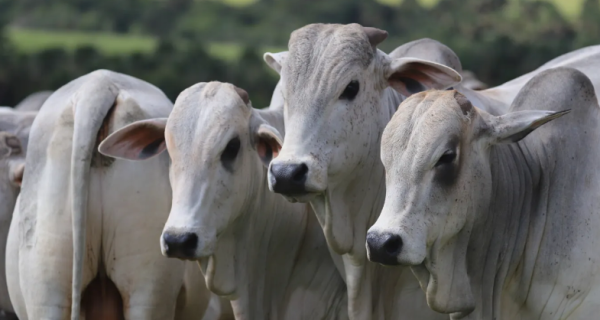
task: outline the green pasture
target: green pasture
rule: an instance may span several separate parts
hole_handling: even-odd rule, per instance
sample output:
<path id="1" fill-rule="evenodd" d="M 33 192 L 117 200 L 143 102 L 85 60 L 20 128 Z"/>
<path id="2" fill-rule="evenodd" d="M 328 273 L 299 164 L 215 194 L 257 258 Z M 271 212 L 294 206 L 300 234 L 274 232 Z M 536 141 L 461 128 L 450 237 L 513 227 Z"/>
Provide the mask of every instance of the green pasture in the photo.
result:
<path id="1" fill-rule="evenodd" d="M 136 52 L 145 53 L 149 53 L 156 49 L 158 42 L 155 38 L 149 36 L 139 35 L 126 35 L 109 33 L 70 31 L 32 30 L 28 29 L 10 28 L 7 31 L 8 37 L 18 50 L 25 53 L 31 53 L 50 48 L 62 48 L 68 50 L 74 50 L 79 47 L 86 46 L 92 46 L 107 55 L 127 55 Z M 243 46 L 235 43 L 209 43 L 207 49 L 208 53 L 212 56 L 227 61 L 234 61 L 238 59 L 243 52 Z M 259 53 L 266 52 L 274 52 L 285 50 L 285 48 L 264 47 L 260 49 Z"/>

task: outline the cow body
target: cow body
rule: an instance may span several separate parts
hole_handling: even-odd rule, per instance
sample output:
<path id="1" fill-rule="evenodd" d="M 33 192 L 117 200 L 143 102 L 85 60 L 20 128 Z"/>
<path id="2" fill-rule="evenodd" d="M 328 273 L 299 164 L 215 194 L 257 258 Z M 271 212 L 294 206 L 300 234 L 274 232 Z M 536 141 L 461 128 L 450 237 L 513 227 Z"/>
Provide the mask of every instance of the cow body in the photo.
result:
<path id="1" fill-rule="evenodd" d="M 10 296 L 20 319 L 77 319 L 81 312 L 88 319 L 98 317 L 106 319 L 175 319 L 197 319 L 202 315 L 210 297 L 201 291 L 202 279 L 197 268 L 193 268 L 180 261 L 163 259 L 157 241 L 170 206 L 170 191 L 167 172 L 168 158 L 164 156 L 142 164 L 107 158 L 94 151 L 99 142 L 113 131 L 131 122 L 151 117 L 168 116 L 173 105 L 159 89 L 138 79 L 108 71 L 100 70 L 74 80 L 60 89 L 47 100 L 33 124 L 26 163 L 26 173 L 10 230 L 7 251 L 7 270 Z M 103 315 L 92 310 L 105 310 Z"/>
<path id="2" fill-rule="evenodd" d="M 21 182 L 30 129 L 37 112 L 22 112 L 16 111 L 11 108 L 0 108 L 0 310 L 11 313 L 14 313 L 9 297 L 6 281 L 5 262 L 5 253 L 7 237 L 14 208 L 19 191 L 19 186 Z"/>
<path id="3" fill-rule="evenodd" d="M 367 229 L 376 220 L 385 197 L 384 169 L 378 157 L 381 133 L 404 96 L 429 88 L 442 89 L 456 84 L 461 79 L 457 72 L 439 62 L 452 65 L 461 63 L 436 41 L 426 39 L 407 44 L 399 48 L 389 56 L 375 48 L 388 35 L 381 30 L 353 25 L 316 25 L 307 26 L 294 32 L 289 43 L 290 50 L 287 57 L 266 55 L 264 60 L 281 73 L 283 95 L 285 99 L 284 113 L 286 136 L 280 155 L 270 164 L 269 181 L 272 190 L 283 194 L 293 201 L 310 202 L 324 231 L 329 246 L 348 287 L 348 306 L 350 319 L 443 319 L 447 317 L 427 310 L 425 298 L 419 293 L 418 284 L 408 268 L 395 270 L 368 263 L 364 243 Z M 423 52 L 427 55 L 423 59 L 418 56 Z M 429 50 L 420 50 L 420 46 L 426 46 Z M 442 51 L 430 51 L 431 46 Z"/>
<path id="4" fill-rule="evenodd" d="M 495 87 L 479 91 L 472 90 L 467 83 L 457 85 L 456 89 L 463 94 L 476 106 L 495 115 L 499 115 L 505 113 L 510 107 L 513 101 L 525 84 L 535 76 L 546 70 L 561 67 L 567 67 L 576 69 L 584 73 L 591 81 L 595 85 L 597 97 L 600 93 L 600 45 L 582 48 L 568 53 L 558 57 L 546 63 L 535 70 L 503 84 Z"/>
<path id="5" fill-rule="evenodd" d="M 600 301 L 599 250 L 600 234 L 599 157 L 600 111 L 592 83 L 582 72 L 568 68 L 554 68 L 533 77 L 514 100 L 506 115 L 495 116 L 476 108 L 463 96 L 455 92 L 426 92 L 405 101 L 386 129 L 382 141 L 382 160 L 386 167 L 388 195 L 380 217 L 367 236 L 371 259 L 381 263 L 410 265 L 426 293 L 429 305 L 437 311 L 451 314 L 453 319 L 596 319 Z"/>
<path id="6" fill-rule="evenodd" d="M 278 153 L 280 138 L 270 140 L 263 137 L 263 131 L 283 132 L 281 108 L 261 110 L 252 109 L 246 92 L 230 84 L 211 82 L 196 84 L 179 95 L 169 119 L 157 119 L 135 123 L 110 136 L 99 148 L 102 152 L 116 156 L 139 160 L 149 141 L 165 141 L 171 158 L 171 183 L 173 190 L 173 205 L 161 239 L 161 247 L 165 255 L 183 259 L 200 260 L 208 288 L 212 291 L 230 299 L 237 319 L 346 319 L 346 301 L 345 286 L 332 261 L 319 226 L 307 205 L 289 203 L 282 197 L 269 192 L 266 179 L 267 171 L 265 165 Z M 164 150 L 164 145 L 153 153 L 158 154 Z"/>

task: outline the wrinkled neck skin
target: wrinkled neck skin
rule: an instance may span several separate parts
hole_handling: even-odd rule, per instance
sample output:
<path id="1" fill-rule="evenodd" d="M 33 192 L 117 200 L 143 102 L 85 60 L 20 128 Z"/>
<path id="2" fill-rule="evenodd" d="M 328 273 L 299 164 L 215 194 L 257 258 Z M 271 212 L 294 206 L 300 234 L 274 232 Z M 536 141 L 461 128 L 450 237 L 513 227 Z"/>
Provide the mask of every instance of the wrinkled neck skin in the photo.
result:
<path id="1" fill-rule="evenodd" d="M 348 309 L 350 319 L 446 319 L 447 315 L 436 314 L 427 307 L 425 298 L 409 268 L 402 267 L 388 268 L 368 261 L 365 244 L 367 230 L 378 218 L 385 200 L 385 172 L 379 156 L 382 132 L 403 99 L 390 87 L 382 92 L 379 117 L 373 117 L 372 122 L 362 130 L 369 133 L 371 138 L 364 151 L 364 157 L 357 168 L 352 168 L 350 176 L 342 181 L 330 181 L 326 193 L 312 200 L 311 204 L 326 235 L 328 235 L 327 229 L 331 227 L 331 216 L 342 214 L 349 219 L 353 233 L 353 243 L 349 252 L 341 255 L 329 237 L 327 240 L 334 260 L 346 282 L 348 293 Z"/>
<path id="2" fill-rule="evenodd" d="M 477 213 L 478 217 L 475 221 L 471 231 L 466 262 L 473 297 L 475 301 L 475 310 L 467 315 L 456 313 L 451 315 L 451 319 L 591 319 L 597 316 L 587 303 L 587 309 L 580 306 L 593 296 L 598 297 L 598 293 L 594 288 L 598 286 L 598 267 L 594 265 L 600 256 L 596 252 L 586 252 L 585 248 L 590 248 L 590 241 L 597 242 L 587 229 L 599 226 L 596 218 L 590 218 L 594 212 L 573 212 L 580 201 L 573 195 L 586 193 L 585 189 L 595 186 L 584 186 L 574 177 L 565 183 L 555 183 L 557 174 L 569 165 L 560 159 L 556 160 L 550 155 L 559 150 L 570 152 L 569 148 L 553 148 L 523 140 L 517 144 L 499 145 L 490 149 L 492 187 L 488 209 Z M 583 239 L 578 230 L 587 233 Z"/>
<path id="3" fill-rule="evenodd" d="M 205 273 L 214 272 L 206 278 L 210 289 L 219 292 L 228 292 L 228 288 L 234 288 L 235 294 L 226 298 L 231 299 L 236 319 L 322 319 L 335 318 L 337 310 L 345 311 L 343 284 L 340 280 L 336 287 L 331 278 L 337 276 L 323 242 L 322 250 L 330 266 L 330 273 L 321 273 L 307 270 L 306 264 L 317 264 L 321 261 L 316 250 L 302 252 L 303 246 L 310 241 L 308 231 L 309 226 L 307 206 L 300 204 L 292 204 L 279 195 L 269 192 L 266 179 L 267 171 L 257 160 L 255 172 L 261 173 L 254 177 L 251 185 L 257 186 L 254 193 L 243 207 L 248 209 L 220 235 L 216 250 L 212 257 L 203 262 Z M 306 306 L 311 306 L 316 310 L 310 310 L 316 317 L 299 315 L 299 310 Z M 315 307 L 322 302 L 321 308 Z M 322 276 L 321 280 L 313 279 Z"/>

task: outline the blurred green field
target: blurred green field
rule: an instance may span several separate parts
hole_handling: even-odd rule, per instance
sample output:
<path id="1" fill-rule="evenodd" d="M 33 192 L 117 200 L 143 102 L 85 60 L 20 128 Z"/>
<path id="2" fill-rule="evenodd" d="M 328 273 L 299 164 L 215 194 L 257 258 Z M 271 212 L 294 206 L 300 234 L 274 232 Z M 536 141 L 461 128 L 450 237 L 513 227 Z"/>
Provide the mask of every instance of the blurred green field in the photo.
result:
<path id="1" fill-rule="evenodd" d="M 18 50 L 25 53 L 31 53 L 51 48 L 62 48 L 68 50 L 74 50 L 79 47 L 84 46 L 92 46 L 104 54 L 109 55 L 127 55 L 136 52 L 145 53 L 149 53 L 156 49 L 158 42 L 155 38 L 149 36 L 137 35 L 125 35 L 110 33 L 66 31 L 37 30 L 14 28 L 8 28 L 7 33 L 8 37 Z M 235 43 L 209 43 L 207 49 L 208 53 L 212 56 L 229 62 L 237 60 L 243 52 L 243 47 Z M 260 53 L 268 51 L 275 52 L 286 49 L 282 48 L 265 47 L 260 49 Z M 247 0 L 236 0 L 239 1 L 249 1 Z"/>

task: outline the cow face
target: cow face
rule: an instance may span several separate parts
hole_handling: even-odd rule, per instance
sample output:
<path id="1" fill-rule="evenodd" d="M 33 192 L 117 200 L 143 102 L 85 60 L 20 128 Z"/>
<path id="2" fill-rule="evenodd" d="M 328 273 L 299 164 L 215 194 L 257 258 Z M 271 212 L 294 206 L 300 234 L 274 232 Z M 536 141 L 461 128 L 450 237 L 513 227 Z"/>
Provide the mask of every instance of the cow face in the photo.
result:
<path id="1" fill-rule="evenodd" d="M 460 75 L 450 68 L 431 62 L 414 59 L 392 59 L 374 47 L 387 37 L 386 31 L 356 25 L 328 25 L 314 24 L 294 31 L 289 42 L 289 53 L 266 54 L 265 59 L 270 66 L 281 74 L 283 96 L 286 137 L 280 156 L 271 165 L 269 172 L 269 182 L 271 190 L 296 200 L 307 201 L 335 185 L 346 184 L 345 179 L 363 165 L 366 157 L 378 152 L 379 133 L 387 120 L 380 116 L 380 107 L 383 92 L 389 85 L 406 95 L 428 88 L 444 88 L 460 81 Z"/>
<path id="2" fill-rule="evenodd" d="M 208 257 L 214 254 L 221 235 L 231 233 L 231 226 L 247 208 L 249 203 L 254 200 L 257 185 L 263 184 L 265 167 L 278 152 L 280 143 L 279 133 L 253 112 L 246 92 L 230 84 L 212 82 L 195 85 L 180 94 L 168 119 L 156 119 L 137 122 L 125 127 L 109 136 L 99 147 L 100 151 L 107 155 L 129 159 L 143 159 L 151 157 L 167 149 L 171 158 L 170 179 L 173 195 L 172 209 L 160 240 L 162 252 L 166 256 L 194 260 Z M 259 177 L 263 172 L 263 181 Z"/>
<path id="3" fill-rule="evenodd" d="M 367 252 L 370 260 L 387 265 L 410 265 L 418 277 L 422 287 L 426 288 L 428 303 L 434 310 L 447 313 L 472 310 L 474 306 L 466 269 L 466 253 L 470 232 L 478 213 L 489 207 L 491 191 L 490 146 L 498 143 L 518 141 L 543 124 L 564 114 L 541 111 L 514 112 L 500 117 L 495 117 L 473 107 L 465 97 L 454 91 L 432 91 L 418 94 L 404 101 L 383 133 L 381 158 L 386 170 L 386 198 L 382 213 L 367 233 Z"/>

